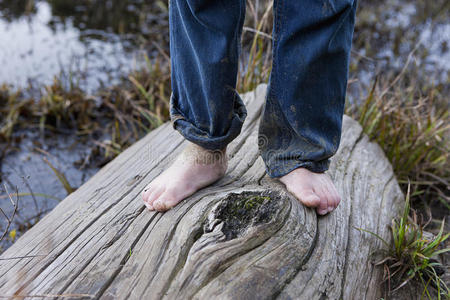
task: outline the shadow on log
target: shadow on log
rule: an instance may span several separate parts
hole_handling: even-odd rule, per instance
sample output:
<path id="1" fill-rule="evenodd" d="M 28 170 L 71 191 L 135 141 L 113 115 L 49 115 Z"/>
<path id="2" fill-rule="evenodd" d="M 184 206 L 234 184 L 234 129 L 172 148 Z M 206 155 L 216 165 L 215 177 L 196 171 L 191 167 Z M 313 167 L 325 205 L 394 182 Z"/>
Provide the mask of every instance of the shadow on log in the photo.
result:
<path id="1" fill-rule="evenodd" d="M 379 146 L 370 142 L 357 122 L 344 115 L 341 144 L 337 154 L 333 157 L 329 171 L 343 199 L 336 210 L 325 216 L 318 216 L 313 209 L 302 206 L 276 181 L 267 177 L 257 146 L 257 134 L 259 118 L 264 100 L 266 85 L 261 85 L 255 91 L 243 95 L 249 113 L 240 136 L 229 145 L 229 169 L 225 177 L 211 186 L 198 192 L 164 214 L 147 211 L 141 201 L 140 195 L 145 185 L 165 169 L 184 147 L 184 139 L 167 124 L 161 126 L 128 149 L 62 202 L 56 208 L 25 234 L 0 257 L 0 296 L 18 295 L 35 297 L 60 295 L 65 298 L 140 299 L 341 299 L 376 299 L 382 296 L 380 283 L 383 270 L 372 265 L 374 251 L 383 247 L 380 240 L 355 228 L 364 228 L 390 240 L 389 223 L 403 208 L 403 197 L 390 165 Z"/>

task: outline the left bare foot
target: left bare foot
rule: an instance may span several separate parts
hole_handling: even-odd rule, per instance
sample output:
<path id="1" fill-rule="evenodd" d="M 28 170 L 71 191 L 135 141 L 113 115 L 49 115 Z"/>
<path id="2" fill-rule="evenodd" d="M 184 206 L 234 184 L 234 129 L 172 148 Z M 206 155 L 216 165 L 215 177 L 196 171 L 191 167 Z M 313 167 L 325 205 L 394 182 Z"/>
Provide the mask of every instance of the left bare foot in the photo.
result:
<path id="1" fill-rule="evenodd" d="M 298 168 L 278 179 L 283 183 L 284 183 L 288 191 L 292 193 L 300 202 L 309 207 L 315 207 L 318 214 L 324 215 L 332 211 L 337 207 L 341 200 L 341 199 L 330 177 L 324 173 L 314 173 L 305 168 Z"/>
<path id="2" fill-rule="evenodd" d="M 227 167 L 227 160 L 226 149 L 218 150 L 208 150 L 190 142 L 188 144 L 172 165 L 150 183 L 143 191 L 142 198 L 147 208 L 152 211 L 156 210 L 162 212 L 168 210 L 176 205 L 184 199 L 199 190 L 213 183 L 219 179 L 225 174 Z"/>

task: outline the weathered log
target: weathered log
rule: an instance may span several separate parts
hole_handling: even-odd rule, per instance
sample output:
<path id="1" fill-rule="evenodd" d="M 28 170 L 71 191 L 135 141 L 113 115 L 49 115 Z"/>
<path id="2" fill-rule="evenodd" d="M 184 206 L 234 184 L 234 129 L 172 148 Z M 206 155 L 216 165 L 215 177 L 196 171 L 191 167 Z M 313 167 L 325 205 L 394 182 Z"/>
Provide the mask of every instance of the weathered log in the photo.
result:
<path id="1" fill-rule="evenodd" d="M 141 201 L 140 194 L 145 185 L 166 168 L 182 149 L 185 143 L 180 135 L 167 123 L 139 141 L 98 172 L 95 176 L 68 197 L 2 254 L 0 262 L 0 296 L 19 295 L 23 296 L 60 295 L 71 298 L 90 297 L 109 299 L 213 299 L 217 298 L 236 299 L 377 299 L 380 295 L 380 281 L 383 270 L 372 265 L 371 253 L 383 246 L 375 236 L 356 230 L 363 227 L 390 241 L 389 224 L 403 207 L 402 195 L 390 165 L 379 146 L 371 142 L 356 121 L 344 116 L 342 141 L 338 152 L 333 158 L 329 171 L 342 197 L 342 201 L 336 210 L 325 216 L 317 216 L 314 210 L 303 206 L 286 191 L 281 184 L 267 176 L 257 146 L 257 132 L 266 86 L 261 84 L 255 91 L 243 95 L 249 113 L 241 135 L 229 145 L 229 169 L 225 177 L 211 186 L 193 195 L 166 213 L 148 212 Z"/>

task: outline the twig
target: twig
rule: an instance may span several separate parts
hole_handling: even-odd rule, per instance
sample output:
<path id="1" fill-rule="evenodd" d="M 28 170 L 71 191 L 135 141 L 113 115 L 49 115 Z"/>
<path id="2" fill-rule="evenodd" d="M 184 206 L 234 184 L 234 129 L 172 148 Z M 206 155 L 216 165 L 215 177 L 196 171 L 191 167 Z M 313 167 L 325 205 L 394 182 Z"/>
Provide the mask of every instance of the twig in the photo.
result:
<path id="1" fill-rule="evenodd" d="M 57 201 L 62 201 L 62 199 L 47 194 L 41 193 L 35 193 L 32 195 L 39 197 L 56 200 Z M 15 193 L 11 193 L 11 196 L 17 197 L 18 196 L 20 197 L 29 196 L 32 194 L 30 193 L 21 193 L 17 194 Z M 8 198 L 8 195 L 0 195 L 0 200 L 7 198 Z"/>
<path id="2" fill-rule="evenodd" d="M 40 213 L 40 209 L 36 198 L 32 189 L 30 185 L 24 176 L 22 176 L 22 179 L 24 183 L 27 187 L 30 192 L 31 197 L 32 197 L 35 208 L 38 213 Z"/>
<path id="3" fill-rule="evenodd" d="M 153 41 L 152 42 L 152 43 L 163 56 L 166 60 L 170 62 L 170 58 L 169 56 L 162 48 L 157 42 Z"/>
<path id="4" fill-rule="evenodd" d="M 19 198 L 18 195 L 16 199 L 16 203 L 15 203 L 10 195 L 8 190 L 6 184 L 4 184 L 5 191 L 9 197 L 10 200 L 14 208 L 12 215 L 10 218 L 6 215 L 4 211 L 0 209 L 2 213 L 5 217 L 7 220 L 7 225 L 5 229 L 5 230 L 0 238 L 0 240 L 1 242 L 8 232 L 14 218 L 16 214 L 18 209 Z M 18 194 L 17 185 L 16 187 L 16 194 Z"/>
<path id="5" fill-rule="evenodd" d="M 352 49 L 351 52 L 352 53 L 362 58 L 372 62 L 375 63 L 377 62 L 376 59 L 371 58 L 364 55 L 360 53 L 355 50 Z"/>
<path id="6" fill-rule="evenodd" d="M 431 177 L 435 179 L 441 183 L 445 186 L 448 187 L 450 186 L 450 182 L 449 182 L 443 178 L 436 175 L 432 173 L 424 171 L 423 173 L 422 171 L 422 173 Z"/>
<path id="7" fill-rule="evenodd" d="M 252 32 L 267 38 L 271 40 L 272 40 L 272 36 L 266 33 L 256 29 L 250 27 L 244 26 L 243 29 L 245 31 Z"/>
<path id="8" fill-rule="evenodd" d="M 399 74 L 389 85 L 386 89 L 382 91 L 381 95 L 379 96 L 380 100 L 394 85 L 398 82 L 405 72 L 414 54 L 422 43 L 420 40 L 415 46 L 411 52 L 409 54 L 406 62 L 403 68 Z"/>
<path id="9" fill-rule="evenodd" d="M 20 172 L 13 166 L 7 162 L 6 162 L 8 167 L 19 177 L 21 178 L 23 182 L 26 186 L 29 191 L 29 195 L 32 197 L 35 208 L 37 212 L 40 212 L 39 205 L 32 188 L 31 187 L 28 181 L 24 175 Z M 17 192 L 16 195 L 19 195 Z M 12 183 L 9 184 L 12 185 Z"/>

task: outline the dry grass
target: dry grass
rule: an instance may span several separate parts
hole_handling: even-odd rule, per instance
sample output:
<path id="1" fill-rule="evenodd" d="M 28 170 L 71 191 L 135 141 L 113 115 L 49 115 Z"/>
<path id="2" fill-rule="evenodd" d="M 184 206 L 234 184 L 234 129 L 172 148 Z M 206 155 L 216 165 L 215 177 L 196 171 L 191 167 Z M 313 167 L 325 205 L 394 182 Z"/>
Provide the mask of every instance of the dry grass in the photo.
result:
<path id="1" fill-rule="evenodd" d="M 104 89 L 93 95 L 88 95 L 73 82 L 64 82 L 56 76 L 52 84 L 44 87 L 37 97 L 26 97 L 33 92 L 29 90 L 19 91 L 12 91 L 9 86 L 3 85 L 0 89 L 0 141 L 4 144 L 17 142 L 17 137 L 14 133 L 26 129 L 38 129 L 44 134 L 49 131 L 55 133 L 65 133 L 69 130 L 80 137 L 91 137 L 93 141 L 102 136 L 103 141 L 95 143 L 106 159 L 110 160 L 135 141 L 169 119 L 170 74 L 168 61 L 158 58 L 151 62 L 146 56 L 147 67 L 133 72 L 118 85 Z"/>
<path id="2" fill-rule="evenodd" d="M 364 129 L 365 133 L 382 147 L 393 166 L 396 176 L 405 191 L 409 180 L 412 185 L 412 201 L 423 200 L 429 204 L 437 200 L 448 210 L 450 206 L 450 199 L 448 195 L 448 188 L 450 184 L 450 168 L 449 164 L 450 142 L 450 117 L 448 109 L 448 99 L 446 95 L 440 92 L 441 87 L 437 86 L 424 87 L 417 78 L 404 74 L 393 84 L 395 79 L 381 78 L 373 83 L 371 90 L 361 104 L 350 106 L 346 111 L 361 123 Z"/>

